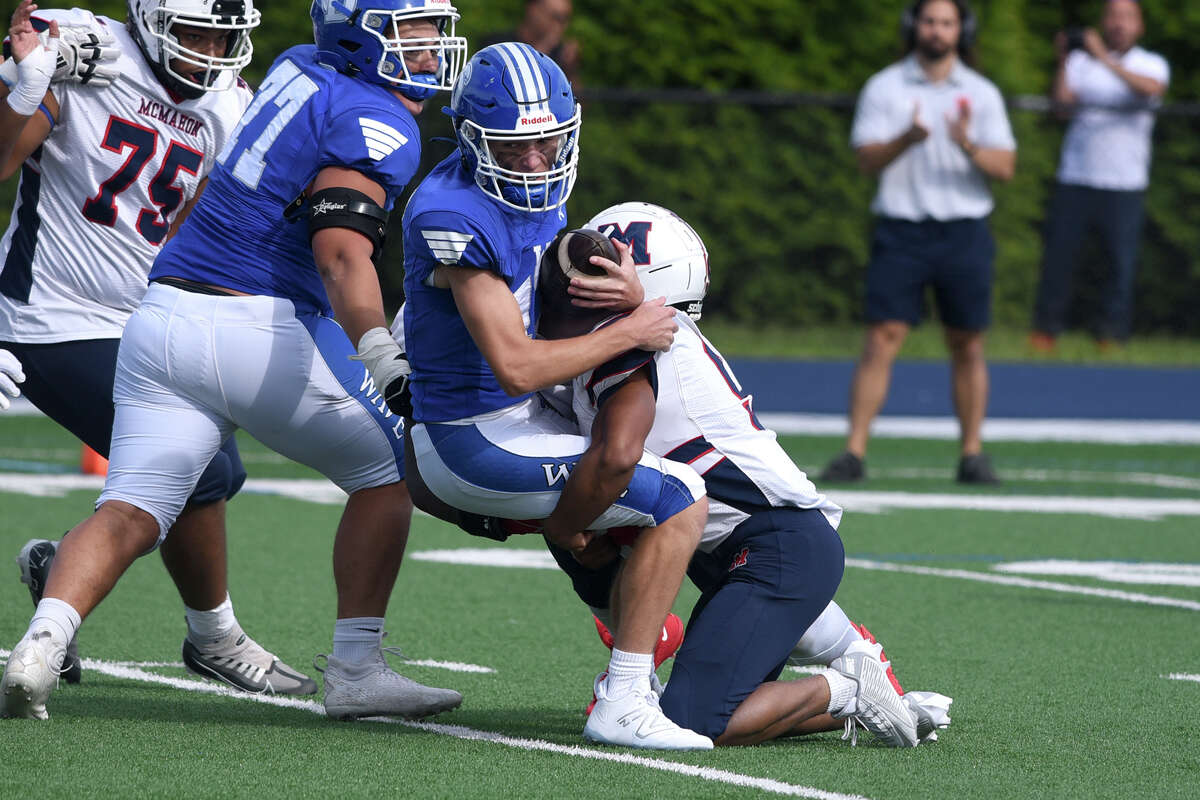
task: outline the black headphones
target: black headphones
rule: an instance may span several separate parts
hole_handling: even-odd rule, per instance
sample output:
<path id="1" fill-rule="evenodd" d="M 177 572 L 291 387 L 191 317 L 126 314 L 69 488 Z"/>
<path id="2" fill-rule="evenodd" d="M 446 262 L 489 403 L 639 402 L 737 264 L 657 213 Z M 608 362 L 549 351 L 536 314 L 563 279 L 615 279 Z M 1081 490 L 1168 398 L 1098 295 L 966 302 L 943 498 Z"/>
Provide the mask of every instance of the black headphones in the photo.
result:
<path id="1" fill-rule="evenodd" d="M 966 0 L 951 0 L 955 5 L 958 11 L 960 19 L 960 35 L 957 49 L 960 54 L 966 53 L 974 44 L 977 31 L 977 19 Z M 902 11 L 900 24 L 902 38 L 905 44 L 906 49 L 911 50 L 915 47 L 915 30 L 916 18 L 919 10 L 928 0 L 917 0 Z"/>

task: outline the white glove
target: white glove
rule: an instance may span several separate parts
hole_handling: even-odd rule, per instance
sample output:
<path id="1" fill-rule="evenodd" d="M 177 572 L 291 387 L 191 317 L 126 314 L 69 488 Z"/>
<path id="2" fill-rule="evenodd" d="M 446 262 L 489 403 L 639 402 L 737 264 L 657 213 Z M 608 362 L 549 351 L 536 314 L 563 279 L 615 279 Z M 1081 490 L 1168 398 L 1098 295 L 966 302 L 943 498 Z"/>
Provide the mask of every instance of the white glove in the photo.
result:
<path id="1" fill-rule="evenodd" d="M 39 46 L 16 64 L 17 80 L 10 90 L 7 100 L 10 106 L 19 114 L 26 116 L 32 116 L 41 104 L 55 73 L 58 48 L 58 38 L 47 38 L 46 43 Z"/>
<path id="2" fill-rule="evenodd" d="M 953 698 L 933 692 L 921 691 L 911 691 L 903 695 L 903 699 L 917 718 L 917 734 L 920 742 L 933 742 L 938 740 L 937 731 L 947 728 L 951 723 L 949 713 Z"/>
<path id="3" fill-rule="evenodd" d="M 411 367 L 399 345 L 384 327 L 376 327 L 365 332 L 358 343 L 357 354 L 349 358 L 365 364 L 378 390 L 391 411 L 400 416 L 411 416 L 411 402 L 407 390 L 407 379 L 411 372 Z"/>
<path id="4" fill-rule="evenodd" d="M 26 381 L 21 362 L 9 351 L 0 348 L 0 410 L 7 410 L 11 404 L 10 398 L 17 398 L 20 394 L 17 384 Z"/>
<path id="5" fill-rule="evenodd" d="M 104 27 L 97 24 L 60 24 L 60 34 L 58 42 L 56 66 L 52 80 L 56 82 L 65 81 L 76 81 L 81 84 L 102 87 L 110 85 L 121 75 L 116 63 L 121 55 L 115 39 Z M 43 44 L 48 48 L 48 36 L 44 34 Z"/>

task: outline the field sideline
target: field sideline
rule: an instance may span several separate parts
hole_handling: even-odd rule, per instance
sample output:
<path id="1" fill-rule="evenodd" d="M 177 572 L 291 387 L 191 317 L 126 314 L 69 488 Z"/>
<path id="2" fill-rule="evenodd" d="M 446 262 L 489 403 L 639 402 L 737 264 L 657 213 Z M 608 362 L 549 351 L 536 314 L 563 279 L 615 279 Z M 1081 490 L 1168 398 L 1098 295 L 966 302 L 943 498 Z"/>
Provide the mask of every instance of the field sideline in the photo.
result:
<path id="1" fill-rule="evenodd" d="M 842 742 L 838 734 L 704 754 L 650 754 L 585 745 L 580 736 L 591 679 L 607 660 L 586 613 L 532 538 L 494 546 L 427 518 L 418 518 L 388 617 L 389 638 L 408 658 L 399 668 L 416 679 L 462 690 L 463 708 L 425 723 L 334 723 L 321 716 L 320 700 L 234 696 L 178 667 L 183 612 L 156 555 L 141 559 L 81 630 L 85 683 L 55 692 L 47 724 L 0 720 L 0 794 L 80 797 L 130 795 L 517 797 L 743 797 L 769 795 L 834 798 L 997 797 L 1192 797 L 1200 764 L 1191 729 L 1200 700 L 1200 453 L 1188 446 L 998 442 L 990 450 L 1007 483 L 996 491 L 962 490 L 950 481 L 954 445 L 934 440 L 879 439 L 871 453 L 872 482 L 855 488 L 827 487 L 848 509 L 841 531 L 849 559 L 838 602 L 881 638 L 906 688 L 935 690 L 954 696 L 953 724 L 936 744 L 904 752 Z M 252 484 L 230 507 L 230 586 L 246 630 L 298 669 L 329 648 L 334 601 L 328 554 L 341 499 L 313 474 L 242 438 Z M 85 515 L 96 493 L 96 479 L 71 474 L 79 452 L 69 437 L 41 418 L 0 418 L 0 658 L 22 634 L 32 607 L 10 559 L 28 537 L 58 535 Z M 814 469 L 838 449 L 835 437 L 785 437 L 797 464 Z M 687 586 L 676 609 L 685 614 L 697 593 Z"/>

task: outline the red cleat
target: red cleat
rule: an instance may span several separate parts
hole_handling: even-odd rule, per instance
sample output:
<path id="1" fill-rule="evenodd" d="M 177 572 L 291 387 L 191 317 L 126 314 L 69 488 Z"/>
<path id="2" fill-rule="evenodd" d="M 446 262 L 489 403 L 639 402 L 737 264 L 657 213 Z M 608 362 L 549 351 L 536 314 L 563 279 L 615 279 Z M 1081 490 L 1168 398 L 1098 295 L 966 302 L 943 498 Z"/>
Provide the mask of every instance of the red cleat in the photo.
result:
<path id="1" fill-rule="evenodd" d="M 674 657 L 682 644 L 684 636 L 684 626 L 680 617 L 672 613 L 668 613 L 654 655 L 654 665 L 656 669 L 668 659 Z"/>
<path id="2" fill-rule="evenodd" d="M 668 613 L 657 645 L 654 654 L 654 668 L 656 669 L 667 660 L 671 658 L 676 654 L 682 643 L 684 635 L 684 626 L 680 617 L 673 613 Z M 597 632 L 603 644 L 610 650 L 614 647 L 614 637 L 607 627 L 595 615 L 593 618 Z M 592 699 L 587 708 L 589 715 L 596 702 L 594 693 Z"/>
<path id="3" fill-rule="evenodd" d="M 880 656 L 881 660 L 887 665 L 886 672 L 887 677 L 899 695 L 904 695 L 904 692 L 894 673 L 890 663 L 881 647 Z M 852 621 L 851 625 L 864 639 L 873 644 L 878 644 L 877 640 L 865 625 L 854 623 Z"/>
<path id="4" fill-rule="evenodd" d="M 613 636 L 605 624 L 597 617 L 593 615 L 593 619 L 599 636 L 604 646 L 611 651 L 613 649 L 615 640 Z"/>

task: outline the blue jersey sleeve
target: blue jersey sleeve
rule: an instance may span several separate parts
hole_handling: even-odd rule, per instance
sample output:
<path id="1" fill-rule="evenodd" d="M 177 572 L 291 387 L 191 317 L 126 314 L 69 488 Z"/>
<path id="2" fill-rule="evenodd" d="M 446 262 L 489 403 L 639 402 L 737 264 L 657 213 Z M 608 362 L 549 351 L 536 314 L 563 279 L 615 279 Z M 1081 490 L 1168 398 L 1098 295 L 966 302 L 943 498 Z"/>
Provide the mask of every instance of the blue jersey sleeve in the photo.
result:
<path id="1" fill-rule="evenodd" d="M 413 116 L 402 108 L 382 109 L 362 102 L 340 103 L 335 101 L 330 107 L 329 122 L 324 132 L 319 167 L 340 166 L 357 171 L 380 184 L 387 193 L 387 207 L 390 211 L 397 198 L 415 175 L 419 166 L 421 153 L 420 135 Z"/>
<path id="2" fill-rule="evenodd" d="M 407 226 L 405 239 L 406 259 L 425 266 L 423 270 L 426 274 L 438 265 L 470 267 L 496 272 L 502 277 L 509 278 L 495 243 L 481 220 L 471 218 L 460 213 L 441 210 L 428 210 L 412 218 Z"/>

